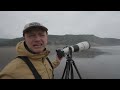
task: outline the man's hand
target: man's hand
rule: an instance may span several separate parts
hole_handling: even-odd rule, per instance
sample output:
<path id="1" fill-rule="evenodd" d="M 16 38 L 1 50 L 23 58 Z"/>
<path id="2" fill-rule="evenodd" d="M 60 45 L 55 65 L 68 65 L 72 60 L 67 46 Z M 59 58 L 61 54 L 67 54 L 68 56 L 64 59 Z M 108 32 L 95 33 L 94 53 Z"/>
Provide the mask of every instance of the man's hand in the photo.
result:
<path id="1" fill-rule="evenodd" d="M 59 48 L 57 51 L 56 49 L 57 56 L 60 61 L 64 56 L 65 56 L 63 50 L 62 52 Z"/>

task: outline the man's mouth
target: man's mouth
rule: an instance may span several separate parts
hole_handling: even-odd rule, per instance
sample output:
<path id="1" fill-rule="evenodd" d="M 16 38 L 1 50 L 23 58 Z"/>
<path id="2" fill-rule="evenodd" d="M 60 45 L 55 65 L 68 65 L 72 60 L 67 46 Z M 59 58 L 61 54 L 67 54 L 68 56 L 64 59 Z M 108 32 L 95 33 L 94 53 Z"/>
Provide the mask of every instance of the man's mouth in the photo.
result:
<path id="1" fill-rule="evenodd" d="M 38 48 L 40 48 L 44 45 L 42 44 L 34 44 L 33 47 Z"/>

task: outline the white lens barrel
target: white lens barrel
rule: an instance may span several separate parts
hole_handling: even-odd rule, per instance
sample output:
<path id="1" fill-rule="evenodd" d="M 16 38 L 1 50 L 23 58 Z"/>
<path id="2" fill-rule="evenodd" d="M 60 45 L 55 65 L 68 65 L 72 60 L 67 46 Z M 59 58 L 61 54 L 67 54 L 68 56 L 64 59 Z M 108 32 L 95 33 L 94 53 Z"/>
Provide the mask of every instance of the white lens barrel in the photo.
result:
<path id="1" fill-rule="evenodd" d="M 90 44 L 86 41 L 82 42 L 81 42 L 75 45 L 78 45 L 79 49 L 79 51 L 84 50 L 86 50 L 90 48 Z"/>
<path id="2" fill-rule="evenodd" d="M 72 48 L 72 52 L 80 51 L 89 49 L 90 48 L 90 44 L 86 41 L 82 42 L 81 42 L 73 46 L 69 46 Z M 62 50 L 65 52 L 63 53 L 68 54 L 69 51 L 69 47 L 67 47 Z"/>
<path id="3" fill-rule="evenodd" d="M 69 47 L 67 47 L 63 49 L 63 50 L 66 55 L 69 51 Z M 74 48 L 70 46 L 72 48 L 72 52 L 74 52 Z"/>

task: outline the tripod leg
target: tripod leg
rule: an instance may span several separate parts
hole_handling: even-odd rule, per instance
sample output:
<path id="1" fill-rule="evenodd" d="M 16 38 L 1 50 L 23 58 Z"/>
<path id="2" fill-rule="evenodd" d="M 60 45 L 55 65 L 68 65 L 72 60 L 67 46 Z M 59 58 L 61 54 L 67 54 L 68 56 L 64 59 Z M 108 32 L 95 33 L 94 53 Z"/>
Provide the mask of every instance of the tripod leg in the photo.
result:
<path id="1" fill-rule="evenodd" d="M 65 68 L 63 73 L 62 78 L 63 79 L 67 68 L 68 62 L 66 62 Z"/>
<path id="2" fill-rule="evenodd" d="M 70 64 L 71 68 L 71 79 L 74 79 L 73 69 L 72 62 L 71 60 L 71 66 Z"/>
<path id="3" fill-rule="evenodd" d="M 66 74 L 65 79 L 69 79 L 70 66 L 70 61 L 67 61 Z"/>
<path id="4" fill-rule="evenodd" d="M 73 60 L 73 64 L 79 77 L 81 79 L 82 79 L 80 74 L 76 66 L 74 61 Z"/>

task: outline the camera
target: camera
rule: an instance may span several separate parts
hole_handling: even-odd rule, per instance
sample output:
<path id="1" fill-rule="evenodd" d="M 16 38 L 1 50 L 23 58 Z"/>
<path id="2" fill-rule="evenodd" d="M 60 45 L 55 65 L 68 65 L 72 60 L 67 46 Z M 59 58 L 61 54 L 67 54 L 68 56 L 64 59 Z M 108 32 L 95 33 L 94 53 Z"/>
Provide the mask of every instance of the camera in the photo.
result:
<path id="1" fill-rule="evenodd" d="M 61 50 L 60 49 L 56 50 L 58 57 L 61 58 L 68 54 L 69 54 L 69 53 L 71 49 L 72 54 L 73 52 L 77 52 L 80 51 L 78 52 L 85 50 L 90 49 L 90 43 L 86 41 L 82 41 L 84 42 L 81 42 L 72 46 L 66 47 Z"/>

